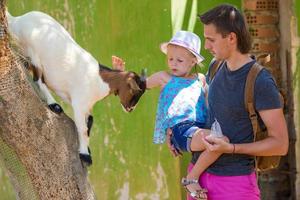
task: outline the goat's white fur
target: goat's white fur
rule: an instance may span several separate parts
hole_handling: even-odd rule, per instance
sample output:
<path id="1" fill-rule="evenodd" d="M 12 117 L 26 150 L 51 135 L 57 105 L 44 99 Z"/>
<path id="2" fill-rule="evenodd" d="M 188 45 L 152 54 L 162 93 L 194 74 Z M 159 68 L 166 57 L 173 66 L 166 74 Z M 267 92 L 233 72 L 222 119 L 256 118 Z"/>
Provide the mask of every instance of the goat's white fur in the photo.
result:
<path id="1" fill-rule="evenodd" d="M 46 85 L 39 79 L 37 82 L 41 90 L 46 96 L 48 105 L 56 102 L 47 88 L 52 90 L 66 102 L 72 105 L 74 113 L 74 120 L 78 130 L 80 143 L 79 152 L 83 154 L 88 154 L 88 141 L 86 120 L 95 102 L 103 98 L 109 94 L 110 89 L 107 83 L 104 82 L 99 75 L 99 68 L 97 60 L 91 55 L 77 44 L 66 30 L 55 20 L 51 17 L 41 12 L 33 11 L 18 17 L 12 17 L 7 11 L 9 32 L 16 38 L 24 50 L 24 54 L 30 58 L 33 65 L 38 68 L 43 75 Z"/>

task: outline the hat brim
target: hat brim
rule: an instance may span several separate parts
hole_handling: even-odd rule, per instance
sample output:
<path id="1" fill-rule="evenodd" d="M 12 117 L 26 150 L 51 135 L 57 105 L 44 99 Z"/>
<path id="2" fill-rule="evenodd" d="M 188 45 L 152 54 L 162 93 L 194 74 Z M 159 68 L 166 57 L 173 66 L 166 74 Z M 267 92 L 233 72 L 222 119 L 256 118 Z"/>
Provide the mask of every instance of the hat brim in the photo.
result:
<path id="1" fill-rule="evenodd" d="M 183 47 L 184 48 L 191 52 L 196 58 L 197 60 L 197 64 L 201 63 L 204 59 L 204 57 L 199 54 L 198 53 L 191 50 L 179 43 L 171 42 L 164 42 L 166 43 L 161 43 L 160 48 L 163 53 L 167 54 L 167 47 L 170 43 L 171 44 Z"/>

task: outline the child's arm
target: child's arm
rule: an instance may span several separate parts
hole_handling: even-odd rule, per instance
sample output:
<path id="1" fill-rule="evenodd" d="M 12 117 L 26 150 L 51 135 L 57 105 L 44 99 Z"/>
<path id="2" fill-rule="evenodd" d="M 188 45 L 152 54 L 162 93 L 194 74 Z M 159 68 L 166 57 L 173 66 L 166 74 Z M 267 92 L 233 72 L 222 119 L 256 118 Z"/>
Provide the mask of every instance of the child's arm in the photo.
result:
<path id="1" fill-rule="evenodd" d="M 124 71 L 125 69 L 125 62 L 123 61 L 124 60 L 116 56 L 112 56 L 112 68 L 117 70 Z"/>
<path id="2" fill-rule="evenodd" d="M 148 77 L 146 81 L 146 85 L 147 89 L 150 89 L 155 87 L 159 87 L 159 85 L 162 89 L 168 81 L 169 81 L 171 77 L 168 73 L 164 71 L 160 71 L 153 74 L 149 77 Z M 120 58 L 116 56 L 112 56 L 112 68 L 115 69 L 123 71 L 125 70 L 125 62 Z"/>
<path id="3" fill-rule="evenodd" d="M 159 85 L 162 89 L 168 81 L 169 81 L 171 77 L 168 73 L 164 71 L 159 71 L 161 72 L 157 72 L 153 74 L 149 77 L 148 77 L 146 81 L 146 85 L 147 89 L 150 89 L 155 87 L 159 87 Z"/>

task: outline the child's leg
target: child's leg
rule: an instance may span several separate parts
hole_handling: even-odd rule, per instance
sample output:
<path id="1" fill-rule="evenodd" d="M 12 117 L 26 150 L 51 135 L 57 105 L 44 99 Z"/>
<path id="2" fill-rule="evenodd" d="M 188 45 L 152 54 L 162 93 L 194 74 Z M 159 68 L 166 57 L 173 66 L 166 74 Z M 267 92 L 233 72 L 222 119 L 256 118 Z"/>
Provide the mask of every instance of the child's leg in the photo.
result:
<path id="1" fill-rule="evenodd" d="M 214 163 L 221 154 L 222 153 L 218 153 L 207 151 L 209 150 L 204 150 L 199 157 L 197 161 L 191 170 L 188 174 L 186 178 L 187 181 L 198 180 L 200 176 L 204 171 L 206 169 L 213 163 Z M 199 197 L 195 199 L 207 199 L 207 192 L 206 188 L 202 188 L 199 182 L 196 182 L 185 185 L 185 186 L 187 190 L 190 194 L 188 195 L 197 194 L 195 195 Z"/>
<path id="2" fill-rule="evenodd" d="M 201 174 L 213 163 L 214 163 L 221 154 L 222 153 L 211 152 L 207 150 L 205 150 L 205 147 L 202 141 L 203 136 L 208 134 L 203 133 L 205 134 L 203 135 L 199 134 L 199 130 L 198 132 L 194 134 L 191 141 L 191 146 L 190 144 L 191 151 L 199 151 L 204 150 L 199 157 L 197 161 L 193 167 L 191 171 L 190 170 L 186 178 L 186 179 L 191 180 L 198 180 Z M 187 190 L 191 192 L 199 190 L 201 190 L 201 188 L 199 184 L 191 184 L 186 186 Z"/>
<path id="3" fill-rule="evenodd" d="M 203 143 L 202 138 L 208 135 L 209 133 L 204 130 L 206 129 L 201 129 L 201 131 L 199 130 L 194 133 L 192 137 L 190 147 L 191 151 L 203 151 L 199 157 L 193 168 L 189 173 L 187 176 L 187 179 L 198 179 L 199 177 L 210 165 L 214 163 L 221 154 L 222 153 L 218 153 L 205 150 L 205 147 Z"/>
<path id="4" fill-rule="evenodd" d="M 202 152 L 197 161 L 192 169 L 188 174 L 186 178 L 188 180 L 199 180 L 200 175 L 204 172 L 204 170 L 208 168 L 212 163 L 214 163 L 221 154 L 222 153 L 209 152 L 211 151 L 206 150 Z M 195 182 L 197 183 L 189 184 L 185 186 L 187 190 L 190 194 L 191 196 L 194 191 L 200 198 L 201 199 L 206 199 L 207 197 L 207 192 L 206 188 L 202 188 L 200 184 L 200 183 Z"/>
<path id="5" fill-rule="evenodd" d="M 212 164 L 221 156 L 221 153 L 212 152 L 207 150 L 204 150 L 199 157 L 193 168 L 188 174 L 186 178 L 189 179 L 194 179 L 198 180 L 199 176 Z"/>
<path id="6" fill-rule="evenodd" d="M 190 150 L 193 151 L 201 151 L 205 150 L 205 145 L 203 143 L 202 138 L 209 135 L 210 134 L 209 130 L 205 129 L 199 129 L 197 130 L 196 130 L 194 134 L 193 133 L 190 145 Z"/>

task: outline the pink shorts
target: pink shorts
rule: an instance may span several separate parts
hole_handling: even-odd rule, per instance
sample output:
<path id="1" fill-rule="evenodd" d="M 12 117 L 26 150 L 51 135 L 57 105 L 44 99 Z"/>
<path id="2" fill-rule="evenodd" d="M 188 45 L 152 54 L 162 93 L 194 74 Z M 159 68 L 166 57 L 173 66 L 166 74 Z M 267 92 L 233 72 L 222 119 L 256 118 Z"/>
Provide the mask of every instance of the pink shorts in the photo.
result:
<path id="1" fill-rule="evenodd" d="M 208 189 L 208 200 L 260 200 L 260 192 L 258 186 L 255 172 L 249 175 L 237 176 L 218 176 L 205 172 L 200 176 L 199 180 L 201 187 Z M 193 168 L 193 164 L 189 163 L 188 170 L 189 171 Z M 187 200 L 195 200 L 191 196 L 187 195 Z"/>

